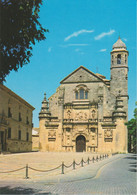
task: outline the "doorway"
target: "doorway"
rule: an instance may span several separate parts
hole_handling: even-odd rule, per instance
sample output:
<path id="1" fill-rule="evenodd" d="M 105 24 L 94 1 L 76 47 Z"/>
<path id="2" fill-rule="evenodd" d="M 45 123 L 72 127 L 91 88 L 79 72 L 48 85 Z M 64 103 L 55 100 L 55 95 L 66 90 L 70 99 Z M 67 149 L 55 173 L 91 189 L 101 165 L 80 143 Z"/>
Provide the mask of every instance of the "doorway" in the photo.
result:
<path id="1" fill-rule="evenodd" d="M 76 152 L 82 152 L 86 151 L 86 140 L 84 136 L 83 135 L 79 135 L 76 139 Z"/>
<path id="2" fill-rule="evenodd" d="M 1 151 L 4 151 L 5 148 L 3 147 L 5 146 L 4 142 L 5 144 L 4 139 L 4 132 L 2 131 L 0 131 L 0 139 L 1 147 Z"/>

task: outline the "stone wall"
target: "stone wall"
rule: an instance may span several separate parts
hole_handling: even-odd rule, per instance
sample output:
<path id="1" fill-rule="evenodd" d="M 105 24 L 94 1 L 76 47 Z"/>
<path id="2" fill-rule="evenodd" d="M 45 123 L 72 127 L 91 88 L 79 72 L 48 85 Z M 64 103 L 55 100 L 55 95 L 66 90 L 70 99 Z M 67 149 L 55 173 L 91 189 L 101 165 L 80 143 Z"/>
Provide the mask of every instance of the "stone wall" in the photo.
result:
<path id="1" fill-rule="evenodd" d="M 0 133 L 2 137 L 1 144 L 1 151 L 16 152 L 31 151 L 32 149 L 32 112 L 34 108 L 24 100 L 16 94 L 6 87 L 2 85 L 0 85 Z"/>

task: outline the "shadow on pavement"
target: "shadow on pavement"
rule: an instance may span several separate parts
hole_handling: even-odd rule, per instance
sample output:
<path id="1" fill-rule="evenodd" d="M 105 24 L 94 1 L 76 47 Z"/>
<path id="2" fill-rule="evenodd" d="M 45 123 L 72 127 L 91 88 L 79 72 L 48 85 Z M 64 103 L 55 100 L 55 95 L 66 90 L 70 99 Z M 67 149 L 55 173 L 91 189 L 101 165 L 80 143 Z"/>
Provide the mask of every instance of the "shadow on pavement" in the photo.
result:
<path id="1" fill-rule="evenodd" d="M 129 167 L 128 171 L 136 173 L 134 172 L 137 172 L 137 155 L 135 154 L 129 154 L 133 156 L 128 156 L 123 159 L 125 159 L 129 160 Z"/>
<path id="2" fill-rule="evenodd" d="M 131 165 L 137 165 L 137 162 L 135 161 L 133 162 L 128 163 Z"/>
<path id="3" fill-rule="evenodd" d="M 132 167 L 136 168 L 137 166 L 137 164 L 133 164 L 129 166 Z"/>
<path id="4" fill-rule="evenodd" d="M 38 191 L 31 188 L 24 188 L 18 187 L 12 188 L 8 186 L 4 186 L 6 187 L 0 187 L 0 194 L 39 194 L 39 192 Z M 51 193 L 43 193 L 46 195 L 51 195 Z M 42 194 L 41 192 L 40 194 Z"/>
<path id="5" fill-rule="evenodd" d="M 137 160 L 137 157 L 135 156 L 131 156 L 129 157 L 130 156 L 123 158 L 126 159 Z"/>
<path id="6" fill-rule="evenodd" d="M 130 172 L 137 172 L 137 169 L 129 169 Z"/>

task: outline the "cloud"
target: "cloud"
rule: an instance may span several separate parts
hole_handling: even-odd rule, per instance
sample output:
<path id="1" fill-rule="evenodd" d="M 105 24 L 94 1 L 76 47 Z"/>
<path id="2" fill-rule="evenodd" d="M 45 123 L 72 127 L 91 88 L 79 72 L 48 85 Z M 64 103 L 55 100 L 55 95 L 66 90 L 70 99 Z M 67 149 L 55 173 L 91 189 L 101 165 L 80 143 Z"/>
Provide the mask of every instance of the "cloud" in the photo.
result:
<path id="1" fill-rule="evenodd" d="M 68 46 L 88 46 L 90 44 L 68 44 Z"/>
<path id="2" fill-rule="evenodd" d="M 122 39 L 125 41 L 127 41 L 127 39 L 125 38 Z"/>
<path id="3" fill-rule="evenodd" d="M 106 36 L 112 35 L 115 31 L 116 30 L 111 30 L 108 32 L 104 32 L 99 35 L 93 38 L 96 40 L 99 40 Z"/>
<path id="4" fill-rule="evenodd" d="M 82 29 L 82 30 L 75 32 L 65 38 L 64 41 L 67 41 L 73 37 L 76 37 L 81 34 L 86 33 L 93 33 L 95 31 L 93 30 L 88 30 Z"/>
<path id="5" fill-rule="evenodd" d="M 80 54 L 80 55 L 84 55 L 85 53 L 82 51 L 80 50 L 82 49 L 76 48 L 75 51 L 76 52 Z"/>
<path id="6" fill-rule="evenodd" d="M 52 48 L 53 47 L 49 47 L 48 50 L 48 52 L 51 52 Z"/>
<path id="7" fill-rule="evenodd" d="M 60 45 L 60 47 L 65 47 L 78 46 L 88 46 L 90 44 L 67 44 L 65 45 Z"/>
<path id="8" fill-rule="evenodd" d="M 104 52 L 108 49 L 101 49 L 100 52 Z"/>

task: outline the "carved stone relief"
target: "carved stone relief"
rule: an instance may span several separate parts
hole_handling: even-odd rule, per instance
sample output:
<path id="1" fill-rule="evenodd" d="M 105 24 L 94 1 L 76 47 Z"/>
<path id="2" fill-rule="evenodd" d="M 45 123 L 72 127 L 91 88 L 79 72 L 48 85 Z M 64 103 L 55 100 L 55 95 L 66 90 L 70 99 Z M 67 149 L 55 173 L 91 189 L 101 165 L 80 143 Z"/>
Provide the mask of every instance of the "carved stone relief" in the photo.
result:
<path id="1" fill-rule="evenodd" d="M 98 96 L 98 103 L 102 104 L 103 102 L 103 96 Z"/>
<path id="2" fill-rule="evenodd" d="M 70 119 L 71 117 L 71 110 L 68 110 L 67 113 L 67 118 Z"/>
<path id="3" fill-rule="evenodd" d="M 113 136 L 113 131 L 110 129 L 106 130 L 104 132 L 104 137 L 107 138 L 112 138 Z"/>
<path id="4" fill-rule="evenodd" d="M 56 139 L 56 131 L 50 131 L 49 130 L 48 135 L 49 140 L 51 138 L 52 139 Z"/>
<path id="5" fill-rule="evenodd" d="M 113 138 L 113 130 L 112 129 L 108 129 L 104 131 L 104 138 L 105 142 L 112 142 Z"/>
<path id="6" fill-rule="evenodd" d="M 95 140 L 95 136 L 93 134 L 92 136 L 92 140 Z"/>
<path id="7" fill-rule="evenodd" d="M 75 115 L 75 120 L 78 121 L 83 121 L 88 119 L 87 113 L 85 112 L 80 111 L 79 113 L 78 111 Z"/>
<path id="8" fill-rule="evenodd" d="M 93 119 L 94 119 L 96 115 L 96 111 L 94 109 L 91 111 L 91 115 Z"/>

